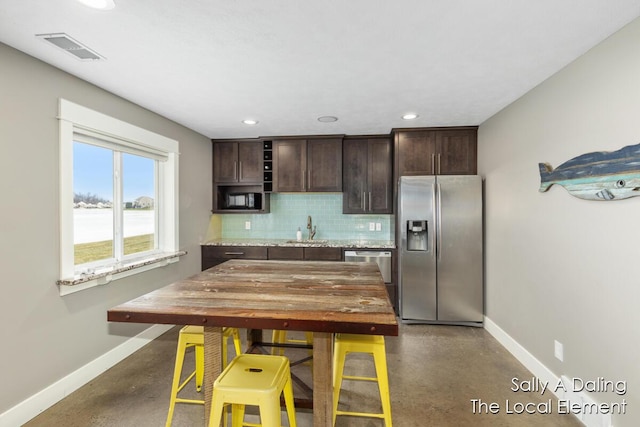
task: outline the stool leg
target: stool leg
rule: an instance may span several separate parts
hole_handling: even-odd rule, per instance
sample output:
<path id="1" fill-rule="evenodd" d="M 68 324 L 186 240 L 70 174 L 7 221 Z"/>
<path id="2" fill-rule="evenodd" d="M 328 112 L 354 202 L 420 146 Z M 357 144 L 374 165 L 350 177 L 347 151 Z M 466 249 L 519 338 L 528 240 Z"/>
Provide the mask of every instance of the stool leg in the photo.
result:
<path id="1" fill-rule="evenodd" d="M 272 343 L 274 344 L 281 343 L 283 339 L 282 335 L 282 331 L 278 330 L 273 330 L 272 335 Z M 275 346 L 271 348 L 271 354 L 274 355 L 282 355 L 281 352 L 281 348 L 275 347 Z"/>
<path id="2" fill-rule="evenodd" d="M 223 404 L 222 421 L 223 424 L 222 425 L 223 427 L 227 427 L 228 425 L 228 404 Z"/>
<path id="3" fill-rule="evenodd" d="M 241 342 L 239 332 L 237 328 L 234 328 L 232 333 L 233 337 L 234 347 L 235 347 L 236 355 L 240 355 L 242 353 Z"/>
<path id="4" fill-rule="evenodd" d="M 295 415 L 295 407 L 294 402 L 292 381 L 289 379 L 287 379 L 283 390 L 288 419 L 289 423 L 289 427 L 297 427 Z"/>
<path id="5" fill-rule="evenodd" d="M 213 393 L 208 427 L 219 427 L 220 425 L 223 409 L 224 411 L 224 403 L 216 395 L 216 390 L 214 390 Z"/>
<path id="6" fill-rule="evenodd" d="M 376 350 L 373 354 L 380 395 L 381 402 L 385 423 L 385 427 L 392 427 L 391 413 L 390 396 L 385 348 L 384 345 L 380 350 Z"/>
<path id="7" fill-rule="evenodd" d="M 259 405 L 260 411 L 260 418 L 262 427 L 280 427 L 281 425 L 280 403 L 279 399 L 275 399 L 277 400 L 261 401 Z"/>
<path id="8" fill-rule="evenodd" d="M 222 340 L 222 351 L 221 349 L 222 355 L 222 369 L 223 369 L 227 366 L 228 362 L 228 346 L 227 342 L 229 338 L 223 335 Z"/>
<path id="9" fill-rule="evenodd" d="M 343 351 L 342 346 L 336 342 L 334 350 L 333 371 L 333 425 L 335 425 L 337 414 L 337 410 L 339 401 L 339 397 L 341 389 L 343 372 L 345 363 L 346 355 Z"/>
<path id="10" fill-rule="evenodd" d="M 241 427 L 243 426 L 245 410 L 245 405 L 241 404 L 232 404 L 232 427 Z"/>
<path id="11" fill-rule="evenodd" d="M 182 335 L 180 333 L 178 341 L 174 371 L 174 375 L 172 383 L 170 403 L 168 414 L 166 422 L 166 427 L 170 427 L 175 407 L 178 390 L 182 369 L 186 347 L 185 341 Z"/>
<path id="12" fill-rule="evenodd" d="M 312 346 L 313 344 L 313 332 L 305 332 L 305 336 L 306 344 Z M 308 350 L 308 354 L 309 356 L 313 356 L 313 350 L 312 348 Z M 313 360 L 311 359 L 310 363 L 312 367 Z"/>
<path id="13" fill-rule="evenodd" d="M 202 388 L 204 376 L 204 346 L 199 344 L 195 346 L 195 369 L 196 373 L 195 377 L 196 383 L 196 388 L 197 392 L 200 392 Z"/>
<path id="14" fill-rule="evenodd" d="M 313 332 L 305 332 L 305 336 L 306 344 L 311 345 L 313 344 Z"/>

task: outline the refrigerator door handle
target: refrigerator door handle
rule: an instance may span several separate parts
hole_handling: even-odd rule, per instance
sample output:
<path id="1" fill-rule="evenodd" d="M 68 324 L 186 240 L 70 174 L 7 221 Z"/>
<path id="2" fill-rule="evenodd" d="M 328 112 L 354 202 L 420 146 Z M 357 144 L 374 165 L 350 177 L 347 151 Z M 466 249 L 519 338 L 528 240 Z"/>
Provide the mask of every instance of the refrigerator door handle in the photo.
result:
<path id="1" fill-rule="evenodd" d="M 437 236 L 436 245 L 437 260 L 440 261 L 441 259 L 441 255 L 442 247 L 441 249 L 442 233 L 442 223 L 441 225 L 442 217 L 442 206 L 441 187 L 439 183 L 436 184 L 437 188 L 437 212 L 436 216 L 437 232 L 438 238 Z"/>
<path id="2" fill-rule="evenodd" d="M 433 253 L 432 257 L 437 257 L 438 249 L 437 245 L 439 240 L 436 235 L 437 226 L 438 220 L 438 215 L 434 211 L 433 215 L 435 224 L 430 231 L 431 237 L 431 249 Z M 435 181 L 432 185 L 432 206 L 436 206 L 437 189 L 437 185 Z"/>

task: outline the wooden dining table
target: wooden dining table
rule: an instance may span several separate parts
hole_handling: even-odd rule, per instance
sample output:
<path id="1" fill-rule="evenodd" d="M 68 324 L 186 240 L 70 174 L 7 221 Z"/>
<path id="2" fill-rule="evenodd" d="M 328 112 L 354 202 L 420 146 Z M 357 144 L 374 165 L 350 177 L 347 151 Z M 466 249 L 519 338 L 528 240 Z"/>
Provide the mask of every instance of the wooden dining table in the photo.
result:
<path id="1" fill-rule="evenodd" d="M 333 396 L 332 373 L 332 338 L 334 333 L 344 333 L 398 336 L 398 323 L 380 272 L 375 263 L 311 261 L 231 260 L 146 294 L 108 310 L 108 321 L 120 322 L 189 325 L 204 325 L 205 342 L 205 416 L 208 421 L 214 380 L 221 372 L 222 327 L 234 327 L 255 330 L 271 329 L 313 332 L 313 425 L 317 427 L 332 426 L 332 402 Z"/>

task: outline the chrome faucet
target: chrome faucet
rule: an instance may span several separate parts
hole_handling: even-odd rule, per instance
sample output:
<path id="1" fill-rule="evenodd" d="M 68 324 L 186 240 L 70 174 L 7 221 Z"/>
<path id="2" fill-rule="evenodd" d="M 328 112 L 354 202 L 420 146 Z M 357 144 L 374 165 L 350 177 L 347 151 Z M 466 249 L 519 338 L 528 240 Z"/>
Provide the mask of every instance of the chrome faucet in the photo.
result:
<path id="1" fill-rule="evenodd" d="M 316 233 L 316 226 L 312 226 L 312 217 L 310 216 L 308 216 L 307 223 L 307 228 L 309 231 L 309 240 L 312 240 Z"/>

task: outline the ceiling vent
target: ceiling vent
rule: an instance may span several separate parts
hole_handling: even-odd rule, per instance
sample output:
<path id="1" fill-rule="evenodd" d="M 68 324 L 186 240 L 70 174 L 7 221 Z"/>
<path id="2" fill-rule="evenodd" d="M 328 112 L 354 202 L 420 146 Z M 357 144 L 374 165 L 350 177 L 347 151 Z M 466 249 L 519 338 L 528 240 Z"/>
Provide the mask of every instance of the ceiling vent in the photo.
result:
<path id="1" fill-rule="evenodd" d="M 102 60 L 106 59 L 94 51 L 75 40 L 65 33 L 53 33 L 51 34 L 37 34 L 36 36 L 52 44 L 77 58 L 84 61 Z"/>

